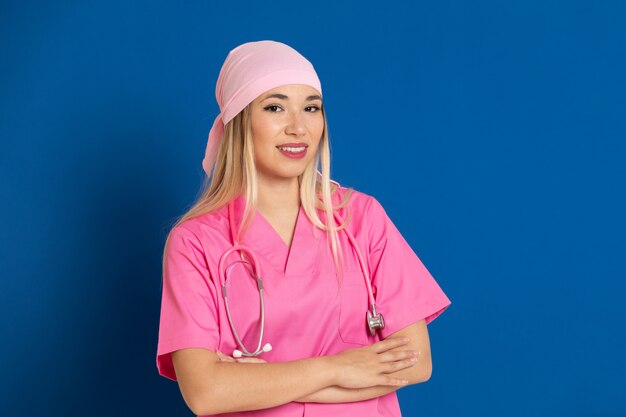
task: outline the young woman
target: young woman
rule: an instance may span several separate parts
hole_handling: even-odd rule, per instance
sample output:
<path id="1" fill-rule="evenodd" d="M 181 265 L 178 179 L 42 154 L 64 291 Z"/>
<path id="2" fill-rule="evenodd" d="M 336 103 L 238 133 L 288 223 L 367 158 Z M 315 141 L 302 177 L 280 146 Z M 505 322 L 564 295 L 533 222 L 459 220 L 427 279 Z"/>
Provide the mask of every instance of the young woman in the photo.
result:
<path id="1" fill-rule="evenodd" d="M 217 80 L 216 96 L 221 110 L 211 129 L 203 165 L 208 180 L 201 198 L 171 229 L 164 249 L 162 301 L 156 364 L 161 375 L 177 381 L 186 404 L 196 415 L 261 416 L 401 416 L 395 390 L 430 379 L 432 364 L 427 325 L 451 305 L 449 300 L 373 196 L 331 182 L 329 140 L 320 82 L 311 63 L 288 45 L 270 40 L 242 44 L 229 52 Z"/>

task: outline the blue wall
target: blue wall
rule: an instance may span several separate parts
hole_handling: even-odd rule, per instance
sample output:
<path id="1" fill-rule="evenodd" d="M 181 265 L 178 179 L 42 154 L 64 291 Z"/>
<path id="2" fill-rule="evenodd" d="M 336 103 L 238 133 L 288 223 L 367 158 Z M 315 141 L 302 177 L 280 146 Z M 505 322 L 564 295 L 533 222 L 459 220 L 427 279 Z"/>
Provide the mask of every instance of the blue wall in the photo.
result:
<path id="1" fill-rule="evenodd" d="M 435 372 L 429 382 L 399 390 L 401 405 L 406 416 L 626 416 L 625 262 L 626 162 L 626 3 L 621 1 L 452 1 L 385 3 L 370 7 L 362 2 L 248 2 L 175 2 L 89 1 L 0 3 L 0 212 L 3 222 L 0 256 L 1 362 L 0 415 L 153 416 L 190 415 L 174 383 L 157 375 L 155 357 L 160 303 L 161 253 L 168 225 L 190 205 L 200 188 L 205 138 L 218 111 L 213 88 L 227 51 L 250 40 L 272 39 L 290 44 L 313 62 L 322 81 L 329 121 L 336 180 L 376 196 L 454 304 L 429 327 Z"/>

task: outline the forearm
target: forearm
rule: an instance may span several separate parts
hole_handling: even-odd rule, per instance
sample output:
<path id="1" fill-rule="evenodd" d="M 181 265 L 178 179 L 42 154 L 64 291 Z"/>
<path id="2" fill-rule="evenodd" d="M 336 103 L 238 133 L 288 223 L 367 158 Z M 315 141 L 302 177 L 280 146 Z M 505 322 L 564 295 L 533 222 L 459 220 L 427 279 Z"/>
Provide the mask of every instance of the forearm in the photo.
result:
<path id="1" fill-rule="evenodd" d="M 334 375 L 328 357 L 323 356 L 287 362 L 255 363 L 220 362 L 215 364 L 212 374 L 207 376 L 215 382 L 201 400 L 200 414 L 218 414 L 230 412 L 254 410 L 269 408 L 287 403 L 319 391 L 334 384 Z"/>
<path id="2" fill-rule="evenodd" d="M 336 403 L 351 402 L 361 401 L 379 397 L 395 391 L 401 387 L 393 386 L 377 386 L 365 388 L 351 389 L 353 388 L 345 388 L 335 385 L 333 386 L 325 387 L 315 392 L 297 399 L 296 402 Z"/>
<path id="3" fill-rule="evenodd" d="M 343 402 L 353 402 L 366 400 L 382 396 L 395 391 L 402 387 L 394 386 L 385 386 L 381 385 L 356 389 L 343 387 L 336 385 L 326 387 L 297 399 L 296 402 L 338 403 Z M 409 369 L 399 370 L 391 374 L 396 375 L 402 378 L 411 378 Z M 421 378 L 417 380 L 413 379 L 411 384 L 424 382 L 426 379 Z"/>

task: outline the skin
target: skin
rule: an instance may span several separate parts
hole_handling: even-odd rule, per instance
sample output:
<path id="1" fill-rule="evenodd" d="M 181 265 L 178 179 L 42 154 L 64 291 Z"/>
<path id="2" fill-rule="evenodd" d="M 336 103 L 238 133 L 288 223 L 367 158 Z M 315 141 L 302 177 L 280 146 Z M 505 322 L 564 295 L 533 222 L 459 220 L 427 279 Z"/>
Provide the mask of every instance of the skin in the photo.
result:
<path id="1" fill-rule="evenodd" d="M 285 243 L 290 246 L 300 205 L 298 177 L 313 160 L 317 151 L 324 128 L 324 119 L 321 111 L 322 101 L 318 90 L 306 85 L 293 84 L 274 88 L 262 94 L 252 102 L 250 118 L 259 190 L 258 210 L 274 227 Z M 288 143 L 299 143 L 300 141 L 308 145 L 306 156 L 301 159 L 292 159 L 282 154 L 276 146 Z"/>
<path id="2" fill-rule="evenodd" d="M 292 186 L 297 183 L 297 178 L 313 160 L 320 141 L 324 126 L 323 116 L 321 111 L 322 101 L 318 91 L 310 86 L 294 84 L 275 88 L 263 93 L 252 102 L 251 115 L 251 125 L 257 171 L 259 182 L 274 186 Z M 308 145 L 307 155 L 302 159 L 291 159 L 280 153 L 276 146 L 291 142 L 302 142 Z"/>
<path id="3" fill-rule="evenodd" d="M 428 333 L 424 320 L 410 325 L 371 345 L 347 349 L 336 355 L 317 357 L 294 361 L 269 363 L 257 358 L 234 359 L 223 353 L 197 348 L 183 349 L 173 352 L 172 358 L 182 396 L 189 407 L 195 414 L 202 415 L 270 408 L 293 401 L 330 403 L 360 401 L 387 394 L 403 386 L 426 381 L 430 378 L 432 366 Z M 259 185 L 258 210 L 290 247 L 300 204 L 298 177 L 315 156 L 324 126 L 323 116 L 320 110 L 322 102 L 318 92 L 310 86 L 294 84 L 277 87 L 262 94 L 251 103 L 251 125 Z M 284 156 L 275 146 L 292 142 L 304 142 L 309 146 L 305 158 L 297 160 Z"/>
<path id="4" fill-rule="evenodd" d="M 387 353 L 393 353 L 404 359 L 406 365 L 406 358 L 415 358 L 415 362 L 403 368 L 399 368 L 391 373 L 394 377 L 406 380 L 410 385 L 427 381 L 432 373 L 432 365 L 429 338 L 425 321 L 421 320 L 394 333 L 385 339 L 385 341 L 398 340 L 408 340 L 408 342 L 388 350 Z M 400 386 L 381 385 L 356 388 L 337 385 L 329 386 L 295 400 L 299 402 L 313 402 L 328 403 L 361 401 L 381 396 L 397 390 Z M 236 359 L 217 350 L 219 360 L 225 362 L 256 363 L 264 363 L 267 362 L 259 358 L 240 358 Z M 352 353 L 350 349 L 341 353 Z M 379 360 L 384 360 L 382 355 Z"/>

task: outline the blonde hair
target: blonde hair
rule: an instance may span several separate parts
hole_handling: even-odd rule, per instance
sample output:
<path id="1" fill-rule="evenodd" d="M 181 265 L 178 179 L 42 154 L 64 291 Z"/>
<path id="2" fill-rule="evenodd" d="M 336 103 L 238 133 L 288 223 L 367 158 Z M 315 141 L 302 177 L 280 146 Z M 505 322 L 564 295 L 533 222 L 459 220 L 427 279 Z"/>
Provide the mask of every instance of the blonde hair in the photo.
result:
<path id="1" fill-rule="evenodd" d="M 219 146 L 215 165 L 211 178 L 205 177 L 200 195 L 190 209 L 175 221 L 171 229 L 188 220 L 214 211 L 224 206 L 241 194 L 245 195 L 246 204 L 238 232 L 239 241 L 249 227 L 256 208 L 258 190 L 256 170 L 254 158 L 252 134 L 250 124 L 250 115 L 252 102 L 224 126 L 224 137 Z M 343 256 L 337 232 L 346 227 L 351 217 L 350 209 L 342 224 L 336 225 L 333 212 L 347 206 L 353 191 L 349 187 L 337 205 L 333 206 L 332 198 L 339 187 L 330 181 L 330 148 L 326 115 L 322 106 L 321 110 L 324 122 L 324 127 L 316 156 L 299 177 L 301 207 L 314 226 L 327 232 L 335 266 L 340 280 L 343 274 Z M 163 266 L 165 266 L 165 256 L 169 239 L 169 233 L 165 243 L 163 258 Z M 321 177 L 316 170 L 321 163 Z M 323 218 L 318 214 L 319 209 L 323 214 Z"/>

